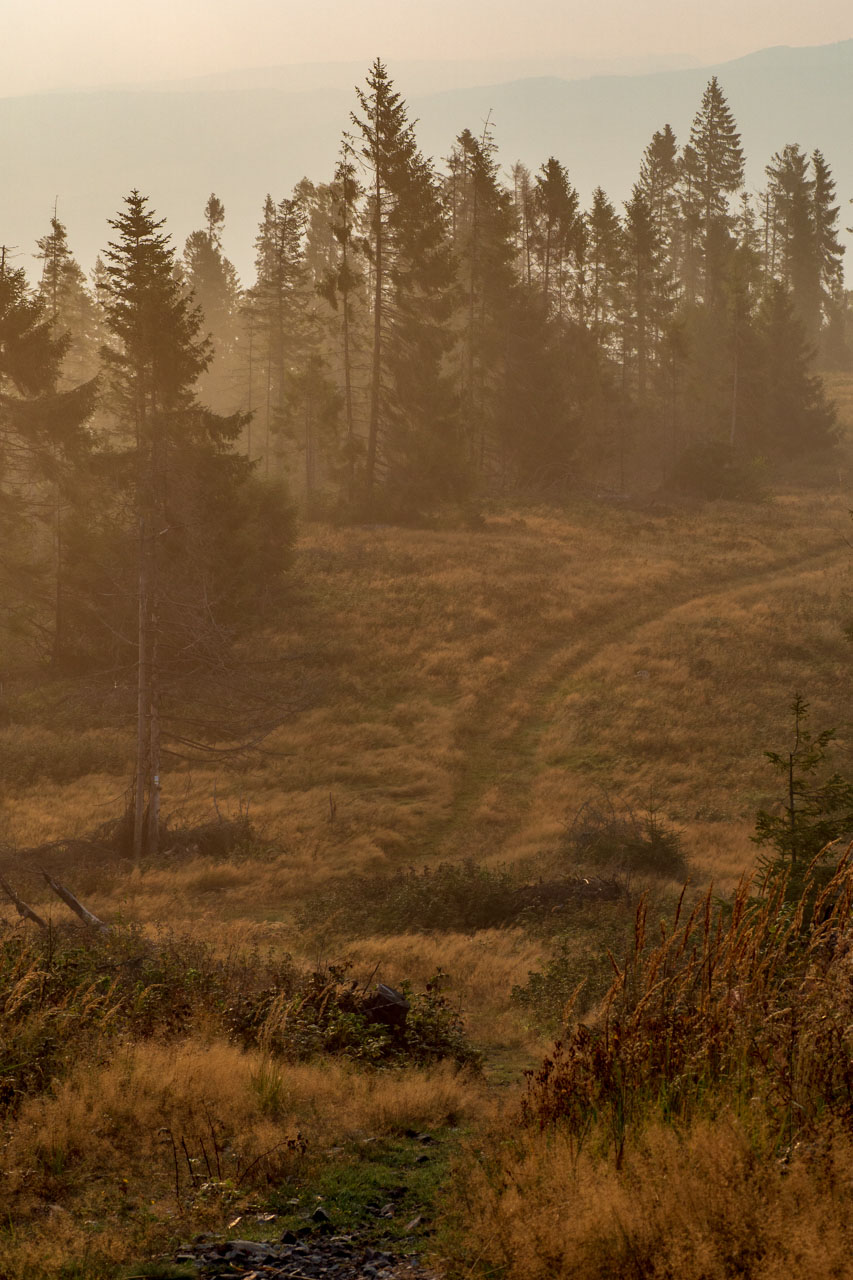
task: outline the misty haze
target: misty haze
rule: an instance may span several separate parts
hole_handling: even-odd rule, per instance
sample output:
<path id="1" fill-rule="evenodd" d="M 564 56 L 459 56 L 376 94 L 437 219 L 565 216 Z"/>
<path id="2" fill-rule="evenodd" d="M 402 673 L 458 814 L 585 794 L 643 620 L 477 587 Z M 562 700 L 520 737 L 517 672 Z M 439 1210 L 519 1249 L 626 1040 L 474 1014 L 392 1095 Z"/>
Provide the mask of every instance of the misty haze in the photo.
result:
<path id="1" fill-rule="evenodd" d="M 355 60 L 354 13 L 296 14 L 256 0 L 205 15 L 194 47 L 191 5 L 154 6 L 134 48 L 117 45 L 119 13 L 77 0 L 79 30 L 11 1 L 6 70 L 14 90 L 0 100 L 0 1267 L 1 1280 L 262 1280 L 722 1280 L 853 1276 L 853 916 L 853 753 L 851 749 L 853 312 L 845 271 L 853 190 L 853 46 L 846 17 L 828 3 L 808 47 L 793 9 L 756 53 L 757 3 L 701 39 L 684 14 L 655 45 L 615 10 L 543 42 L 551 2 L 486 18 L 471 0 L 448 57 L 435 56 L 423 13 L 390 25 L 403 57 Z M 249 63 L 246 35 L 266 14 L 271 29 Z M 288 51 L 274 48 L 285 17 L 294 23 Z"/>

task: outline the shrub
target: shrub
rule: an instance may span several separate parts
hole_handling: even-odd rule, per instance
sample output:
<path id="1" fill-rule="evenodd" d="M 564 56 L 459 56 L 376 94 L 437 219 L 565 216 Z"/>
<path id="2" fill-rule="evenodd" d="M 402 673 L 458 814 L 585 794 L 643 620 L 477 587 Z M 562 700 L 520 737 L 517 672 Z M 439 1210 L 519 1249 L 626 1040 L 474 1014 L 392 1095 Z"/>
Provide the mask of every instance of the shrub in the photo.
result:
<path id="1" fill-rule="evenodd" d="M 759 501 L 766 496 L 763 460 L 745 458 L 724 442 L 711 440 L 697 442 L 688 446 L 677 460 L 666 481 L 667 488 L 688 496 L 711 500 L 721 499 L 747 501 Z"/>
<path id="2" fill-rule="evenodd" d="M 604 918 L 598 910 L 595 920 L 590 922 L 589 935 L 585 938 L 577 920 L 572 930 L 557 936 L 550 956 L 538 970 L 529 971 L 526 984 L 514 986 L 511 995 L 512 1002 L 526 1010 L 535 1022 L 552 1031 L 564 1027 L 568 1020 L 582 1018 L 598 1005 L 608 993 L 613 979 L 613 966 L 610 956 L 623 954 L 630 937 L 630 924 L 626 917 L 630 909 L 627 900 L 623 898 L 617 915 Z"/>
<path id="3" fill-rule="evenodd" d="M 571 875 L 528 881 L 509 868 L 484 868 L 470 859 L 459 863 L 442 863 L 437 868 L 410 869 L 341 878 L 310 899 L 301 911 L 300 923 L 309 928 L 320 922 L 331 923 L 351 936 L 360 934 L 447 931 L 471 932 L 519 924 L 559 926 L 562 910 L 592 900 L 612 900 L 624 896 L 624 885 L 614 877 L 586 877 Z"/>
<path id="4" fill-rule="evenodd" d="M 769 751 L 764 754 L 784 783 L 785 793 L 780 805 L 781 812 L 758 811 L 753 842 L 776 851 L 765 855 L 761 866 L 767 874 L 779 869 L 788 873 L 788 895 L 795 897 L 801 893 L 805 874 L 816 858 L 823 862 L 823 880 L 831 874 L 832 860 L 831 843 L 853 834 L 853 783 L 836 772 L 828 773 L 829 748 L 835 737 L 835 730 L 825 730 L 814 737 L 807 727 L 808 705 L 798 694 L 791 704 L 793 742 L 785 753 Z M 817 880 L 816 869 L 812 867 L 813 880 Z"/>
<path id="5" fill-rule="evenodd" d="M 442 992 L 441 974 L 419 992 L 403 987 L 409 1010 L 405 1026 L 389 1026 L 375 1013 L 376 995 L 349 979 L 346 967 L 331 966 L 322 973 L 305 973 L 289 957 L 264 959 L 257 952 L 219 959 L 206 944 L 168 935 L 153 943 L 132 927 L 116 927 L 99 937 L 71 928 L 32 938 L 17 932 L 0 944 L 0 1109 L 15 1110 L 26 1095 L 42 1093 L 79 1061 L 108 1054 L 117 1040 L 178 1040 L 200 1030 L 220 1032 L 246 1048 L 259 1048 L 279 1058 L 302 1059 L 318 1054 L 332 1054 L 371 1063 L 425 1064 L 448 1059 L 460 1065 L 476 1066 L 477 1056 L 467 1043 L 461 1018 Z"/>
<path id="6" fill-rule="evenodd" d="M 401 984 L 399 994 L 403 1002 L 395 1007 L 399 1017 L 389 1017 L 385 1003 L 376 994 L 349 977 L 349 965 L 331 965 L 292 988 L 272 986 L 240 1000 L 229 1009 L 227 1021 L 230 1034 L 246 1047 L 260 1047 L 274 1056 L 297 1059 L 321 1053 L 332 1053 L 370 1063 L 427 1065 L 445 1059 L 470 1068 L 479 1065 L 479 1055 L 465 1040 L 463 1021 L 442 990 L 444 974 L 439 972 L 427 983 L 424 992 L 414 992 L 408 983 Z"/>
<path id="7" fill-rule="evenodd" d="M 491 870 L 480 866 L 471 859 L 460 863 L 443 863 L 434 869 L 407 869 L 361 876 L 350 876 L 333 883 L 307 903 L 300 921 L 308 926 L 316 921 L 333 919 L 350 933 L 359 934 L 405 932 L 415 930 L 469 930 L 501 926 L 518 915 L 517 880 L 507 869 Z"/>
<path id="8" fill-rule="evenodd" d="M 626 806 L 620 806 L 606 798 L 600 802 L 586 802 L 568 825 L 562 851 L 572 854 L 573 860 L 592 866 L 628 875 L 632 873 L 647 874 L 683 882 L 688 877 L 688 867 L 680 833 L 662 821 L 654 810 L 648 809 L 638 813 Z"/>

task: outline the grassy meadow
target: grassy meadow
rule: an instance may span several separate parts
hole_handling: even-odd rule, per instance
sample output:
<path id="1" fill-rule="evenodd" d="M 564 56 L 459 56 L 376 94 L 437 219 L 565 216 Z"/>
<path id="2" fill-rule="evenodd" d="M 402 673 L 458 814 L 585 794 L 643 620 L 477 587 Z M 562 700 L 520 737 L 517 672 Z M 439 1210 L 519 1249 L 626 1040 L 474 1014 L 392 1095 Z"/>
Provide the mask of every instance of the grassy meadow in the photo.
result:
<path id="1" fill-rule="evenodd" d="M 817 1254 L 818 1225 L 803 1212 L 810 1175 L 797 1165 L 787 1180 L 755 1154 L 771 1149 L 735 1108 L 695 1118 L 684 1134 L 656 1122 L 616 1165 L 596 1143 L 514 1137 L 524 1069 L 540 1063 L 578 981 L 587 978 L 589 1012 L 607 987 L 607 947 L 619 956 L 632 936 L 637 898 L 648 890 L 651 914 L 670 914 L 687 870 L 690 901 L 708 888 L 725 900 L 755 863 L 754 814 L 781 794 L 763 751 L 788 749 L 792 697 L 806 697 L 814 729 L 836 728 L 836 767 L 853 776 L 849 683 L 853 580 L 848 462 L 804 480 L 790 475 L 765 502 L 690 504 L 659 496 L 631 502 L 593 494 L 558 507 L 486 507 L 470 528 L 450 519 L 431 528 L 302 526 L 284 616 L 247 645 L 237 664 L 252 707 L 237 735 L 224 716 L 211 753 L 177 742 L 164 779 L 164 814 L 173 829 L 243 819 L 243 837 L 223 851 L 186 843 L 137 868 L 91 844 L 44 846 L 84 837 L 122 812 L 132 767 L 131 688 L 16 676 L 4 681 L 0 725 L 0 873 L 31 906 L 58 926 L 55 954 L 38 950 L 35 927 L 0 903 L 2 939 L 18 947 L 3 978 L 3 1034 L 34 1062 L 55 1062 L 55 1078 L 29 1076 L 13 1101 L 0 1150 L 0 1276 L 108 1276 L 201 1230 L 237 1230 L 321 1186 L 330 1206 L 351 1196 L 368 1142 L 404 1164 L 406 1131 L 443 1134 L 462 1210 L 445 1210 L 441 1232 L 422 1246 L 450 1273 L 528 1280 L 582 1266 L 584 1276 L 725 1275 L 713 1246 L 739 1201 L 757 1214 L 763 1169 L 769 1198 L 768 1251 L 795 1210 L 812 1268 L 790 1264 L 792 1276 L 830 1275 L 850 1241 L 836 1222 Z M 276 1053 L 309 998 L 295 976 L 284 1014 L 266 1007 L 250 1038 L 236 1042 L 226 1008 L 278 983 L 282 963 L 302 975 L 350 965 L 325 991 L 378 980 L 419 991 L 441 970 L 447 1019 L 461 1017 L 482 1061 L 371 1061 L 369 1051 Z M 126 940 L 104 976 L 38 873 L 45 865 Z M 839 1175 L 849 1137 L 827 1149 L 825 1218 L 850 1208 Z M 657 863 L 625 854 L 625 832 L 644 840 L 659 830 L 673 835 Z M 146 1012 L 154 989 L 179 992 L 180 1016 Z M 607 1254 L 600 1242 L 618 1223 L 640 1251 Z M 194 693 L 206 717 L 233 697 L 225 685 Z M 667 1235 L 685 1242 L 660 1271 L 646 1261 Z M 573 1240 L 555 1226 L 571 1197 L 579 1227 Z M 175 944 L 175 969 L 154 972 L 152 953 Z M 592 882 L 591 897 L 559 895 L 570 878 Z M 83 987 L 61 986 L 62 968 L 86 975 Z M 661 1188 L 685 1185 L 689 1194 L 670 1204 Z M 711 1189 L 702 1214 L 691 1207 L 702 1185 Z M 843 410 L 853 404 L 847 383 L 838 383 Z M 53 1004 L 34 996 L 50 979 Z"/>

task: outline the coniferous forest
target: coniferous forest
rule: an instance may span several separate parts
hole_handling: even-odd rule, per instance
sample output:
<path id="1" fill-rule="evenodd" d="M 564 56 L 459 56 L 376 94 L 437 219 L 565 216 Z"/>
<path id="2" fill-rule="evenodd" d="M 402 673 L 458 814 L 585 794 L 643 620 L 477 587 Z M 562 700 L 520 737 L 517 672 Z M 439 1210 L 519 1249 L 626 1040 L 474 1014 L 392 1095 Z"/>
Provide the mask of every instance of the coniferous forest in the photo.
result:
<path id="1" fill-rule="evenodd" d="M 43 486 L 51 469 L 71 518 L 77 492 L 143 441 L 133 436 L 127 371 L 150 359 L 153 412 L 219 415 L 176 435 L 212 458 L 237 452 L 251 468 L 233 467 L 228 483 L 283 482 L 306 511 L 417 523 L 438 504 L 494 495 L 553 496 L 589 482 L 624 491 L 693 470 L 695 482 L 726 465 L 748 486 L 750 461 L 801 457 L 832 445 L 835 425 L 813 369 L 844 367 L 849 357 L 838 200 L 828 160 L 789 141 L 767 160 L 765 189 L 747 193 L 740 136 L 720 83 L 710 80 L 685 140 L 664 124 L 647 143 L 630 199 L 619 209 L 599 187 L 585 209 L 571 183 L 571 162 L 548 156 L 535 174 L 515 164 L 508 179 L 498 166 L 496 134 L 488 121 L 461 131 L 440 164 L 421 155 L 405 100 L 378 59 L 356 97 L 334 174 L 324 183 L 305 178 L 290 195 L 269 194 L 259 215 L 254 282 L 241 282 L 222 248 L 227 212 L 212 193 L 181 253 L 168 240 L 166 219 L 142 192 L 128 195 L 90 281 L 85 279 L 57 219 L 38 241 L 39 280 L 32 289 L 22 269 L 3 259 L 4 385 L 21 482 Z M 143 326 L 125 319 L 143 305 L 176 364 L 168 375 Z M 26 425 L 49 407 L 50 425 L 40 441 Z"/>

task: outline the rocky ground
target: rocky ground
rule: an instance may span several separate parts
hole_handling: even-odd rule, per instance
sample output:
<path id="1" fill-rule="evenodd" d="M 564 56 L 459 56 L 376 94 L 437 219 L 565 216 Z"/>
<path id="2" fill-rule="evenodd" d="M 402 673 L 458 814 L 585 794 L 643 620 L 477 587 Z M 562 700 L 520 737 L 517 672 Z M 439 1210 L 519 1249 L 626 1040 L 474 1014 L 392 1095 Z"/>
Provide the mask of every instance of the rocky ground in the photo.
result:
<path id="1" fill-rule="evenodd" d="M 223 1242 L 202 1238 L 182 1248 L 175 1258 L 176 1264 L 184 1263 L 195 1269 L 199 1277 L 238 1277 L 244 1280 L 383 1280 L 434 1280 L 434 1273 L 423 1267 L 417 1255 L 374 1249 L 353 1235 L 336 1235 L 331 1230 L 301 1238 L 288 1230 L 279 1241 L 259 1242 L 235 1239 Z"/>

